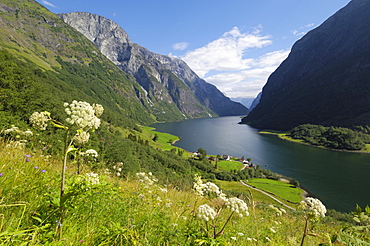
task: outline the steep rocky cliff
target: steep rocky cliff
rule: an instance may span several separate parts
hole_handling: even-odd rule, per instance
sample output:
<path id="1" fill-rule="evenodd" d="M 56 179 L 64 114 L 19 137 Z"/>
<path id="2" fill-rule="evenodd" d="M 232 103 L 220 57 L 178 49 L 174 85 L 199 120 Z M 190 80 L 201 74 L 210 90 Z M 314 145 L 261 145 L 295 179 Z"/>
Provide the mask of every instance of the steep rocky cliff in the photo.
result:
<path id="1" fill-rule="evenodd" d="M 295 126 L 305 123 L 346 126 L 370 124 L 370 5 L 370 0 L 352 0 L 348 5 L 340 10 L 315 29 L 311 31 L 295 43 L 288 57 L 269 78 L 263 90 L 260 102 L 256 107 L 243 121 L 259 128 L 266 128 L 284 130 L 290 129 Z"/>
<path id="2" fill-rule="evenodd" d="M 161 114 L 164 113 L 168 114 L 168 110 L 172 109 L 174 115 L 180 113 L 186 118 L 214 116 L 242 115 L 248 113 L 248 109 L 239 103 L 234 102 L 225 96 L 214 86 L 201 79 L 180 59 L 154 53 L 139 45 L 131 42 L 126 32 L 114 22 L 101 16 L 82 12 L 74 12 L 76 13 L 58 14 L 65 22 L 73 27 L 97 45 L 101 52 L 124 71 L 135 77 L 145 91 L 145 95 L 138 95 L 148 101 L 153 109 L 153 113 L 161 120 Z M 179 111 L 174 110 L 172 105 L 176 105 L 176 107 Z"/>

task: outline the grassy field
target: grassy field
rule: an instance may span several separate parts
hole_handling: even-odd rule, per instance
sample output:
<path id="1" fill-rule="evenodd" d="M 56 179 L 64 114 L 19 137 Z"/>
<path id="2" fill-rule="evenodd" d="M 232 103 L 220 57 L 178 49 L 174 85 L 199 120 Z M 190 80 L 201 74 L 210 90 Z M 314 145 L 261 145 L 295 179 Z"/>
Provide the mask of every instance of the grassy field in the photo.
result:
<path id="1" fill-rule="evenodd" d="M 296 203 L 298 203 L 303 199 L 302 196 L 304 192 L 302 189 L 293 187 L 292 185 L 286 182 L 268 179 L 250 179 L 247 183 L 257 188 L 265 191 L 269 193 L 273 193 L 276 197 Z"/>
<path id="2" fill-rule="evenodd" d="M 278 215 L 271 205 L 275 208 L 282 208 L 275 201 L 257 191 L 251 190 L 237 182 L 215 181 L 221 188 L 228 191 L 228 197 L 232 198 L 237 193 L 244 193 L 238 196 L 248 204 L 249 216 L 238 217 L 218 198 L 197 196 L 193 190 L 180 190 L 175 187 L 158 185 L 151 174 L 146 175 L 145 182 L 131 175 L 124 177 L 118 177 L 108 169 L 96 169 L 93 176 L 87 163 L 81 174 L 76 174 L 76 163 L 70 162 L 66 171 L 66 205 L 63 223 L 59 222 L 60 217 L 59 200 L 60 196 L 61 160 L 53 156 L 46 157 L 43 149 L 33 150 L 18 148 L 0 141 L 0 216 L 0 245 L 237 245 L 271 245 L 279 246 L 300 244 L 305 225 L 303 211 L 287 211 Z M 318 236 L 306 238 L 306 245 L 317 245 L 330 242 L 327 235 L 331 236 L 342 232 L 343 223 L 330 217 L 316 223 L 314 228 L 310 228 L 310 231 Z M 199 207 L 206 204 L 217 211 L 216 219 L 206 221 L 197 215 Z M 214 231 L 219 232 L 216 239 Z"/>
<path id="3" fill-rule="evenodd" d="M 171 134 L 154 131 L 155 129 L 156 128 L 145 126 L 141 126 L 143 133 L 142 133 L 148 140 L 152 140 L 155 135 L 157 135 L 157 137 L 156 141 L 151 142 L 151 145 L 154 147 L 159 148 L 163 150 L 170 150 L 177 147 L 172 146 L 171 144 L 174 142 L 179 140 L 180 138 L 174 135 L 171 135 Z"/>
<path id="4" fill-rule="evenodd" d="M 230 192 L 235 192 L 244 194 L 248 194 L 251 199 L 256 203 L 264 203 L 268 204 L 279 205 L 276 201 L 262 193 L 257 191 L 253 189 L 251 189 L 241 184 L 241 182 L 237 181 L 230 182 L 228 181 L 222 181 L 218 180 L 214 182 L 223 190 Z M 253 197 L 250 197 L 250 193 L 251 195 Z"/>
<path id="5" fill-rule="evenodd" d="M 237 161 L 232 161 L 232 160 L 230 161 L 218 161 L 217 163 L 218 167 L 222 169 L 223 170 L 227 171 L 236 170 L 240 170 L 243 166 L 243 164 Z"/>

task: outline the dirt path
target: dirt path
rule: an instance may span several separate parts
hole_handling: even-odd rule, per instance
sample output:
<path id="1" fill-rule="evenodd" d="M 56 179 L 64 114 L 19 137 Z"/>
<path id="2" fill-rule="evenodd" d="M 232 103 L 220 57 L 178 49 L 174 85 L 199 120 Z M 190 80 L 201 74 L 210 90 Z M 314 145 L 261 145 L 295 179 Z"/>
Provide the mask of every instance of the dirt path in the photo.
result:
<path id="1" fill-rule="evenodd" d="M 248 187 L 249 188 L 253 189 L 262 193 L 268 196 L 279 203 L 288 208 L 292 210 L 296 210 L 295 208 L 291 207 L 288 205 L 279 200 L 273 196 L 264 191 L 257 188 L 253 187 L 252 186 L 247 184 L 241 180 L 240 182 L 244 185 Z"/>

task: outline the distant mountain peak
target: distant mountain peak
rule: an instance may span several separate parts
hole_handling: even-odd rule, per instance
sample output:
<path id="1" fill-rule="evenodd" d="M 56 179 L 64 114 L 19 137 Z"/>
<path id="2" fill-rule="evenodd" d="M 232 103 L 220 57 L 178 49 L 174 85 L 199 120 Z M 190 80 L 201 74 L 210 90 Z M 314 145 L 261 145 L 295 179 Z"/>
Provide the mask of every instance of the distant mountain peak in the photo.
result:
<path id="1" fill-rule="evenodd" d="M 75 12 L 66 14 L 57 14 L 60 18 L 80 32 L 90 40 L 95 43 L 102 53 L 124 71 L 134 77 L 147 92 L 145 96 L 149 98 L 153 104 L 153 106 L 158 108 L 156 115 L 157 117 L 161 117 L 164 108 L 172 108 L 168 105 L 176 105 L 178 112 L 173 111 L 173 113 L 179 113 L 187 118 L 235 115 L 244 115 L 248 113 L 248 109 L 239 103 L 234 102 L 225 96 L 214 86 L 208 83 L 196 75 L 185 62 L 180 59 L 151 52 L 147 49 L 137 44 L 131 42 L 126 32 L 114 22 L 104 17 L 88 13 L 80 12 Z"/>

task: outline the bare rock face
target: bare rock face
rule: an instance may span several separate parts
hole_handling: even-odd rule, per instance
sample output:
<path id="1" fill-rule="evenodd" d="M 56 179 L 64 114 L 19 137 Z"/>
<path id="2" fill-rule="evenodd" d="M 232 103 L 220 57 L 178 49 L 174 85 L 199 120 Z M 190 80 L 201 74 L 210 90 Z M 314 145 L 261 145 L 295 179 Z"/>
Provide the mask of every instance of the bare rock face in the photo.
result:
<path id="1" fill-rule="evenodd" d="M 370 47 L 369 43 L 370 37 L 370 0 L 352 0 L 348 5 L 340 10 L 315 29 L 311 31 L 295 43 L 287 59 L 272 73 L 263 89 L 260 102 L 247 117 L 243 119 L 243 123 L 249 123 L 256 127 L 283 130 L 288 130 L 298 125 L 307 123 L 339 126 L 370 125 Z"/>
<path id="2" fill-rule="evenodd" d="M 201 79 L 180 59 L 154 53 L 139 45 L 131 42 L 126 32 L 114 22 L 101 16 L 88 13 L 74 12 L 75 13 L 58 14 L 58 16 L 81 33 L 90 40 L 95 43 L 102 53 L 124 71 L 134 77 L 139 83 L 145 91 L 145 95 L 139 95 L 145 100 L 149 101 L 155 115 L 161 120 L 161 115 L 168 114 L 169 109 L 174 114 L 182 114 L 184 118 L 190 118 L 216 116 L 243 115 L 248 114 L 248 109 L 239 103 L 234 102 L 225 96 L 214 86 Z"/>

